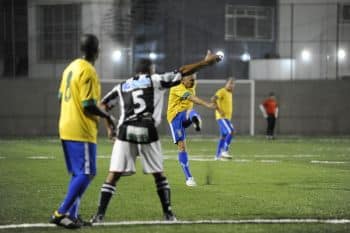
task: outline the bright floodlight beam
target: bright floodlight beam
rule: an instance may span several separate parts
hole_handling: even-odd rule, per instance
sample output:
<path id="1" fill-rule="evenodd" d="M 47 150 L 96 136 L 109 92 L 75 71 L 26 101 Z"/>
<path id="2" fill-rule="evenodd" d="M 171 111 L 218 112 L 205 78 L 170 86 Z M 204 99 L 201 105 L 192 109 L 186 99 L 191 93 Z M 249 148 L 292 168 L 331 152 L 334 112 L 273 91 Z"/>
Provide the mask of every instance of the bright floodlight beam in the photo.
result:
<path id="1" fill-rule="evenodd" d="M 156 60 L 157 58 L 157 54 L 153 52 L 152 51 L 149 55 L 149 58 L 152 60 Z"/>
<path id="2" fill-rule="evenodd" d="M 342 61 L 343 59 L 344 61 L 346 57 L 346 53 L 344 49 L 339 49 L 338 52 L 338 59 Z"/>
<path id="3" fill-rule="evenodd" d="M 249 53 L 245 52 L 245 53 L 241 55 L 241 60 L 244 62 L 250 61 L 251 59 L 251 57 Z"/>
<path id="4" fill-rule="evenodd" d="M 112 60 L 116 62 L 119 62 L 121 60 L 122 56 L 122 52 L 119 50 L 115 50 L 114 52 L 113 50 L 112 56 Z"/>
<path id="5" fill-rule="evenodd" d="M 311 59 L 311 52 L 309 50 L 305 49 L 301 52 L 301 57 L 304 62 L 309 62 Z"/>

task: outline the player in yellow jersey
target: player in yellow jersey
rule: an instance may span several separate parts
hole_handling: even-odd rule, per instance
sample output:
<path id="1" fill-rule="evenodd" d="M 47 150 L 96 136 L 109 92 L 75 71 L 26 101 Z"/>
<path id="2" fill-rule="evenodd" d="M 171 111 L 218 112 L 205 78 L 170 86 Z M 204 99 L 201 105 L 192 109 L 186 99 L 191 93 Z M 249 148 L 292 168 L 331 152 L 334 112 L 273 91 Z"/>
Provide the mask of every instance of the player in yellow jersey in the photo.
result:
<path id="1" fill-rule="evenodd" d="M 216 160 L 225 159 L 232 159 L 232 156 L 229 155 L 228 152 L 230 144 L 235 132 L 235 129 L 231 121 L 233 112 L 233 97 L 232 97 L 234 86 L 234 78 L 229 78 L 226 82 L 224 87 L 219 89 L 212 98 L 213 103 L 215 103 L 221 111 L 215 110 L 215 116 L 219 126 L 220 132 L 220 137 L 215 158 Z"/>
<path id="2" fill-rule="evenodd" d="M 111 129 L 115 128 L 113 119 L 109 114 L 98 106 L 100 99 L 100 82 L 98 76 L 94 67 L 94 63 L 98 56 L 98 40 L 96 36 L 91 34 L 82 35 L 81 42 L 81 51 L 84 57 L 76 59 L 70 63 L 64 71 L 62 77 L 58 95 L 60 103 L 59 133 L 65 157 L 66 164 L 68 172 L 72 174 L 66 196 L 61 204 L 51 217 L 50 222 L 63 227 L 72 229 L 81 227 L 86 224 L 78 215 L 80 201 L 84 192 L 96 174 L 96 146 L 99 117 L 106 118 Z"/>
<path id="3" fill-rule="evenodd" d="M 188 159 L 188 154 L 186 150 L 186 145 L 185 141 L 186 137 L 186 133 L 185 128 L 192 124 L 193 124 L 196 130 L 200 132 L 201 124 L 201 120 L 199 115 L 193 108 L 194 103 L 201 105 L 210 109 L 216 109 L 216 105 L 205 101 L 195 95 L 195 81 L 197 75 L 193 74 L 188 76 L 183 77 L 180 84 L 170 89 L 167 112 L 167 119 L 171 130 L 173 141 L 178 147 L 178 159 L 181 166 L 185 175 L 186 181 L 186 186 L 196 186 L 196 183 L 190 171 Z"/>

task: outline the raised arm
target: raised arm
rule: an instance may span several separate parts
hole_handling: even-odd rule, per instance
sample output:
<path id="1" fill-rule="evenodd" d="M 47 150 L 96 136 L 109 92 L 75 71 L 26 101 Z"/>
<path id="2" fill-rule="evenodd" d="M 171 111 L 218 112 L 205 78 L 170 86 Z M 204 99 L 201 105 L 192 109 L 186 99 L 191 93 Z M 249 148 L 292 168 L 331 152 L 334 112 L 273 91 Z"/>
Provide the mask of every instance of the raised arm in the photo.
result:
<path id="1" fill-rule="evenodd" d="M 206 55 L 204 59 L 198 62 L 191 64 L 185 65 L 179 68 L 180 73 L 181 71 L 182 76 L 187 76 L 192 74 L 203 68 L 216 63 L 222 60 L 222 57 L 218 55 L 212 54 L 210 50 L 208 50 Z"/>
<path id="2" fill-rule="evenodd" d="M 215 109 L 213 110 L 217 109 L 217 107 L 215 103 L 210 103 L 196 96 L 191 95 L 191 96 L 188 97 L 188 100 L 192 101 L 193 103 L 198 104 L 210 109 Z"/>

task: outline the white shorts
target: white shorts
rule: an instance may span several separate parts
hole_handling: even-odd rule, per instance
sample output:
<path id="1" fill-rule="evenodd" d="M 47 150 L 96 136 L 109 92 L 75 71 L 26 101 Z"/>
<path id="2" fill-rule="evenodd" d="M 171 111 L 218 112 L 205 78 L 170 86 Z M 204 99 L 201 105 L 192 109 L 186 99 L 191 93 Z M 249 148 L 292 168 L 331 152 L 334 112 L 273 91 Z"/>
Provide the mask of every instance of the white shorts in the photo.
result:
<path id="1" fill-rule="evenodd" d="M 148 144 L 137 144 L 123 141 L 116 139 L 114 144 L 112 153 L 111 158 L 109 172 L 119 172 L 124 174 L 122 175 L 133 175 L 136 171 L 135 162 L 138 155 L 140 155 L 144 173 L 154 173 L 163 172 L 163 157 L 161 151 L 161 144 L 159 140 Z"/>

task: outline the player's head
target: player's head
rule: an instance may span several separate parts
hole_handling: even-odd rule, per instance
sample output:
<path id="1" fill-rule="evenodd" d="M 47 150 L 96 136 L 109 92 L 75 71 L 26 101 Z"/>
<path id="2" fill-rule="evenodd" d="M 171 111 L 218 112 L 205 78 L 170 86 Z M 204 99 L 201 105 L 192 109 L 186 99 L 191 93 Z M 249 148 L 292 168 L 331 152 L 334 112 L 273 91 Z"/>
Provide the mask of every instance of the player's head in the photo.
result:
<path id="1" fill-rule="evenodd" d="M 186 88 L 192 88 L 195 84 L 196 77 L 196 73 L 186 76 L 182 77 L 181 82 Z"/>
<path id="2" fill-rule="evenodd" d="M 275 96 L 274 92 L 270 92 L 269 95 L 269 97 L 274 97 Z"/>
<path id="3" fill-rule="evenodd" d="M 233 77 L 230 77 L 226 80 L 225 87 L 228 91 L 232 91 L 235 85 L 235 81 Z"/>
<path id="4" fill-rule="evenodd" d="M 145 74 L 151 74 L 155 73 L 155 66 L 150 59 L 146 58 L 142 58 L 137 61 L 136 69 L 136 73 Z"/>
<path id="5" fill-rule="evenodd" d="M 99 51 L 99 43 L 98 39 L 95 35 L 91 34 L 85 34 L 81 37 L 80 42 L 80 49 L 83 54 L 84 57 L 89 61 L 93 62 L 97 59 Z"/>

